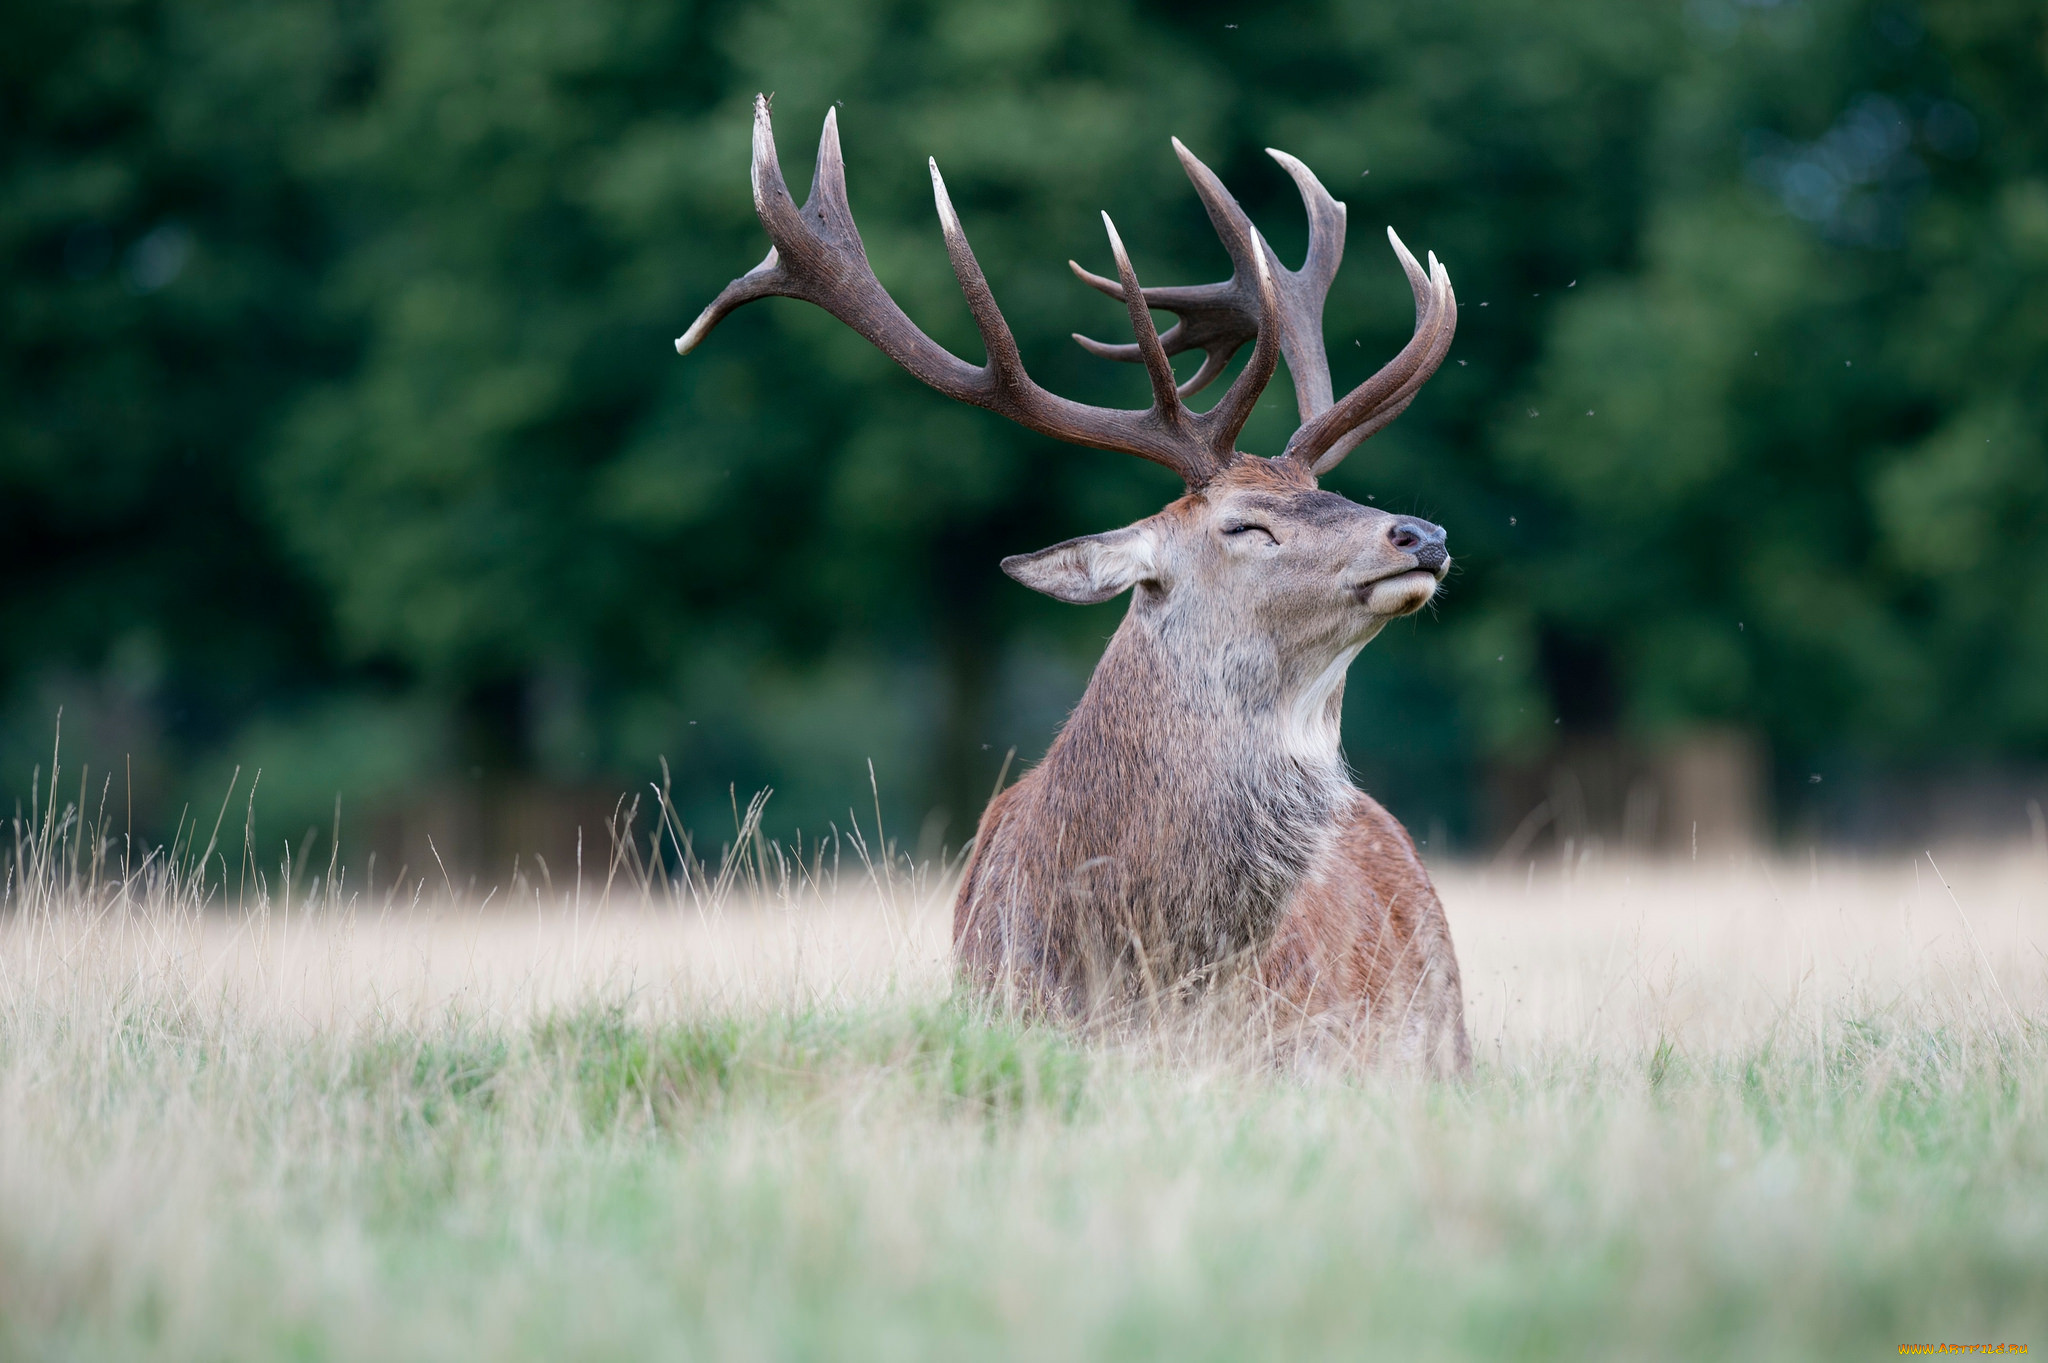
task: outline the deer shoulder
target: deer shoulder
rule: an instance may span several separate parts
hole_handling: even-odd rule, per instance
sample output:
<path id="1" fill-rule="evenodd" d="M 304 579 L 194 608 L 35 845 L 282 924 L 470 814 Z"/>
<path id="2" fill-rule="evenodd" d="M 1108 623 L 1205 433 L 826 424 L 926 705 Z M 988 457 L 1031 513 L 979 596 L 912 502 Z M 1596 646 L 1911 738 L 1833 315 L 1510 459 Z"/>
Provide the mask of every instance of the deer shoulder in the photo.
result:
<path id="1" fill-rule="evenodd" d="M 1305 880 L 1257 962 L 1258 973 L 1284 1015 L 1303 1021 L 1312 1038 L 1370 1058 L 1389 1057 L 1407 1065 L 1447 1072 L 1468 1070 L 1471 1054 L 1463 1017 L 1461 978 L 1446 918 L 1426 869 L 1406 829 L 1372 798 L 1360 792 L 1330 849 Z"/>

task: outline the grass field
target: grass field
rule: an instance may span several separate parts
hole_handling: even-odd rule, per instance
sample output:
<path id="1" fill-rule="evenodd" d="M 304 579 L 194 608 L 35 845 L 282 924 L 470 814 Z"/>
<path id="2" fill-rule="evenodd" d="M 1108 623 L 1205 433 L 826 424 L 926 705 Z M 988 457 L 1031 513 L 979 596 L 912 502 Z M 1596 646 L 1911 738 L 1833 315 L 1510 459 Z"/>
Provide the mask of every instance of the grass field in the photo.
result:
<path id="1" fill-rule="evenodd" d="M 0 1356 L 10 1359 L 1121 1358 L 1866 1358 L 1920 1343 L 2048 1343 L 2048 862 L 2035 850 L 1945 859 L 1442 868 L 1439 879 L 1465 969 L 1477 1072 L 1459 1086 L 1380 1076 L 1280 1073 L 1193 1032 L 1100 1045 L 988 1015 L 949 996 L 943 882 L 864 868 L 821 879 L 746 869 L 679 889 L 624 879 L 565 895 L 521 885 L 484 903 L 400 892 L 355 898 L 280 875 L 210 908 L 159 864 L 124 878 L 49 837 L 18 842 L 0 932 Z"/>

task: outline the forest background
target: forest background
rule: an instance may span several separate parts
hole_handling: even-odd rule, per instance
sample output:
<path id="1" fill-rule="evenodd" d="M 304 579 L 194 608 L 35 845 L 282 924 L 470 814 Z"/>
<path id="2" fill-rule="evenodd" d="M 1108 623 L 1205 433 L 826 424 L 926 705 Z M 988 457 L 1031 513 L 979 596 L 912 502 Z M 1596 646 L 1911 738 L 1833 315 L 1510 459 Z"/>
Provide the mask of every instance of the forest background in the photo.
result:
<path id="1" fill-rule="evenodd" d="M 889 830 L 928 849 L 959 845 L 1006 762 L 1040 754 L 1123 607 L 1062 607 L 1007 581 L 997 559 L 1150 514 L 1178 485 L 1141 461 L 1059 446 L 929 393 L 820 311 L 779 301 L 744 309 L 687 360 L 669 342 L 765 246 L 748 198 L 749 102 L 773 91 L 784 166 L 801 194 L 824 109 L 839 106 L 853 204 L 879 275 L 920 323 L 969 359 L 981 356 L 940 244 L 923 158 L 934 154 L 1035 375 L 1078 400 L 1142 405 L 1143 373 L 1083 355 L 1068 332 L 1119 339 L 1120 308 L 1072 281 L 1065 260 L 1107 268 L 1097 209 L 1112 211 L 1148 284 L 1221 278 L 1225 260 L 1166 142 L 1176 134 L 1220 173 L 1290 264 L 1305 243 L 1299 201 L 1264 146 L 1301 155 L 1351 209 L 1350 246 L 1325 321 L 1340 391 L 1397 350 L 1413 320 L 1382 226 L 1446 260 L 1463 304 L 1453 357 L 1409 412 L 1328 480 L 1340 492 L 1443 522 L 1459 567 L 1435 613 L 1389 630 L 1352 668 L 1345 742 L 1362 781 L 1440 850 L 1591 836 L 1600 816 L 1559 803 L 1555 774 L 1574 763 L 1643 826 L 1631 773 L 1676 750 L 1735 751 L 1778 838 L 1916 837 L 1958 809 L 1987 837 L 2039 830 L 2048 712 L 2048 11 L 2033 0 L 1466 0 L 1261 5 L 825 0 L 650 5 L 622 0 L 10 0 L 0 82 L 0 788 L 26 801 L 62 708 L 67 777 L 157 839 L 257 790 L 259 842 L 328 829 L 340 795 L 345 844 L 424 861 L 403 830 L 431 829 L 476 864 L 594 818 L 668 768 L 686 821 L 716 825 L 756 787 L 775 787 L 770 827 L 822 832 L 875 784 Z M 1273 454 L 1292 426 L 1284 383 L 1262 401 L 1244 448 Z"/>

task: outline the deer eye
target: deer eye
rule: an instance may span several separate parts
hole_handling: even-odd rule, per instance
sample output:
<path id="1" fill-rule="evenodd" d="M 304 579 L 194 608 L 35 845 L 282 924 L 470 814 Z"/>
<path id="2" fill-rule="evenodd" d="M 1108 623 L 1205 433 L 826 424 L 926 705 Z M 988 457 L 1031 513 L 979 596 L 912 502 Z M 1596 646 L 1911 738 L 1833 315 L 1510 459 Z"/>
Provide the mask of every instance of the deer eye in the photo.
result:
<path id="1" fill-rule="evenodd" d="M 1277 540 L 1268 527 L 1256 522 L 1228 522 L 1222 526 L 1220 531 L 1227 536 L 1237 536 L 1255 532 L 1264 535 L 1276 544 Z"/>

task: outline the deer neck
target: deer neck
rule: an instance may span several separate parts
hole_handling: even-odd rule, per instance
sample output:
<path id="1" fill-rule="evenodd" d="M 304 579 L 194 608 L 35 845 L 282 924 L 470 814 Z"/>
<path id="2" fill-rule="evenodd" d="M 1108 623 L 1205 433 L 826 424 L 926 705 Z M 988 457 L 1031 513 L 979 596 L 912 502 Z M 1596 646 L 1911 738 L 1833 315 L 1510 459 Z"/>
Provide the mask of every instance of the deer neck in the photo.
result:
<path id="1" fill-rule="evenodd" d="M 1131 610 L 1111 641 L 1070 724 L 1111 724 L 1141 744 L 1151 764 L 1177 769 L 1193 764 L 1242 777 L 1333 780 L 1350 788 L 1339 738 L 1345 673 L 1366 638 L 1324 639 L 1289 645 L 1267 634 L 1216 630 L 1137 602 Z"/>
<path id="2" fill-rule="evenodd" d="M 1140 602 L 1115 634 L 1079 705 L 1041 766 L 1070 867 L 1098 867 L 1083 879 L 1082 898 L 1099 904 L 1106 897 L 1165 930 L 1187 959 L 1212 960 L 1258 941 L 1276 922 L 1291 895 L 1328 845 L 1353 793 L 1340 749 L 1338 725 L 1345 668 L 1362 641 L 1291 654 L 1267 639 L 1207 632 Z"/>

